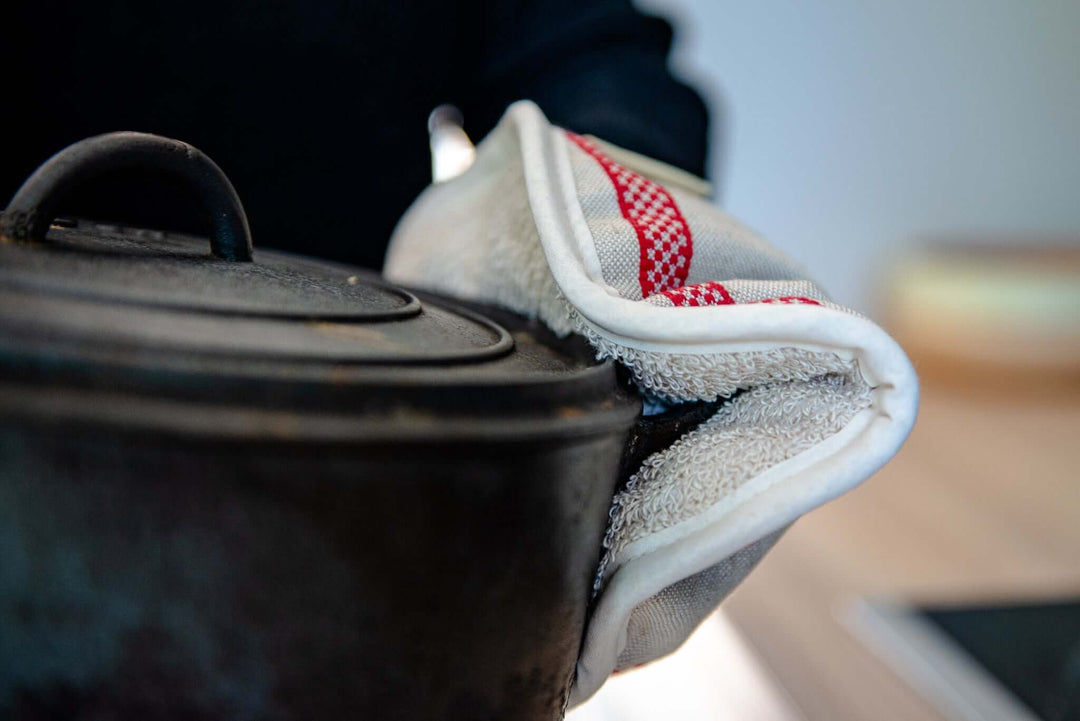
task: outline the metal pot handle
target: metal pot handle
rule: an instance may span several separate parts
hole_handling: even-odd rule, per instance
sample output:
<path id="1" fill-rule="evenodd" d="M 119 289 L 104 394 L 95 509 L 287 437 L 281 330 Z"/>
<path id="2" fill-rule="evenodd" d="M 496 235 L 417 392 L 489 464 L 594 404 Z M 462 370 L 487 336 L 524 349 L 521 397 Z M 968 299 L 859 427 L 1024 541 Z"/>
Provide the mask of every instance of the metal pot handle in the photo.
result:
<path id="1" fill-rule="evenodd" d="M 114 132 L 88 138 L 70 145 L 53 156 L 36 170 L 17 191 L 0 217 L 0 240 L 43 242 L 59 202 L 73 188 L 109 171 L 132 168 L 161 171 L 180 179 L 192 189 L 211 216 L 210 248 L 213 255 L 226 260 L 249 262 L 253 260 L 250 230 L 241 202 L 228 178 L 213 161 L 193 146 L 170 138 L 140 132 Z"/>

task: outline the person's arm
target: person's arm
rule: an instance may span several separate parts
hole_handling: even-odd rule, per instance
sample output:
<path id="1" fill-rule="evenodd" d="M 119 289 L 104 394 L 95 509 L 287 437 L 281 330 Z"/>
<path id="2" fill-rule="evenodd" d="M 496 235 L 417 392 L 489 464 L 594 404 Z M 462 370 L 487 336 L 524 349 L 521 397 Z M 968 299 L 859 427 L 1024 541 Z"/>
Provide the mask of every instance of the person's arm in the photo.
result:
<path id="1" fill-rule="evenodd" d="M 578 132 L 592 134 L 704 177 L 708 113 L 699 95 L 673 77 L 666 66 L 672 38 L 671 26 L 663 20 L 642 15 L 626 0 L 526 0 L 515 2 L 492 2 L 472 38 L 462 38 L 474 67 L 464 86 L 465 96 L 461 101 L 468 131 L 475 139 L 483 136 L 500 117 L 507 104 L 523 97 L 535 101 L 553 122 Z"/>

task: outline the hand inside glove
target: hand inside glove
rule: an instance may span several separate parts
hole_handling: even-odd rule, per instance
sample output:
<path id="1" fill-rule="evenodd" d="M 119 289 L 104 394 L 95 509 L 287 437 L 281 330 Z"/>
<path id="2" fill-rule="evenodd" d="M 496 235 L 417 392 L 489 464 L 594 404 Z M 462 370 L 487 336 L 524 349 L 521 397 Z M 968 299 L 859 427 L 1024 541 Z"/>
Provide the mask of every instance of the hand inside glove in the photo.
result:
<path id="1" fill-rule="evenodd" d="M 615 497 L 595 583 L 596 598 L 579 662 L 571 704 L 587 700 L 613 671 L 634 667 L 673 651 L 751 569 L 795 518 L 865 480 L 896 452 L 914 423 L 918 392 L 914 371 L 900 347 L 873 322 L 830 301 L 799 266 L 701 196 L 702 182 L 668 166 L 551 125 L 533 103 L 518 102 L 477 149 L 476 163 L 459 178 L 427 189 L 401 220 L 392 240 L 384 272 L 393 281 L 508 308 L 540 319 L 559 334 L 583 334 L 601 356 L 626 365 L 650 408 L 661 409 L 680 402 L 729 398 L 710 419 L 646 461 Z"/>

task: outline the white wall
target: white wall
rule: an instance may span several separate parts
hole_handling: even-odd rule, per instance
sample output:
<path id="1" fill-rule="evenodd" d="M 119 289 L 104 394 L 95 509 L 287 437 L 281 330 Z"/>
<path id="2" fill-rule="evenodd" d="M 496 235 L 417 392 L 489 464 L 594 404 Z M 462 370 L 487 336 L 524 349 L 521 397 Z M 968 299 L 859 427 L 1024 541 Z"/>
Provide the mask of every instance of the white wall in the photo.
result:
<path id="1" fill-rule="evenodd" d="M 1080 237 L 1080 0 L 835 0 L 828 2 L 785 0 L 638 0 L 638 6 L 670 18 L 678 30 L 675 68 L 702 89 L 721 120 L 714 125 L 711 170 L 720 187 L 720 203 L 809 266 L 838 300 L 864 308 L 873 297 L 873 287 L 894 254 L 923 240 L 958 235 L 993 238 Z"/>

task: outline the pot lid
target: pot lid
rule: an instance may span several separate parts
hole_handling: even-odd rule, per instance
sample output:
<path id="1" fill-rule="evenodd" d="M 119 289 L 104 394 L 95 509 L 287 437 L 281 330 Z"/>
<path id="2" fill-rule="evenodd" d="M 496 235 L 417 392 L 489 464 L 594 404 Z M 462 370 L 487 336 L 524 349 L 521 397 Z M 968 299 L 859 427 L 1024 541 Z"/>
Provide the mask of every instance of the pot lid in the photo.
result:
<path id="1" fill-rule="evenodd" d="M 82 298 L 91 302 L 103 302 L 219 314 L 272 318 L 385 321 L 420 314 L 420 304 L 411 294 L 363 280 L 349 268 L 280 253 L 260 251 L 252 262 L 234 262 L 214 257 L 208 249 L 208 240 L 120 226 L 65 219 L 50 228 L 43 243 L 10 245 L 5 248 L 0 269 L 0 285 Z"/>
<path id="2" fill-rule="evenodd" d="M 7 324 L 13 329 L 30 327 L 39 334 L 80 338 L 87 347 L 151 348 L 213 356 L 388 364 L 475 362 L 507 353 L 514 343 L 508 332 L 482 317 L 437 307 L 425 308 L 415 296 L 350 267 L 273 251 L 254 252 L 243 207 L 226 176 L 204 154 L 181 142 L 141 133 L 113 133 L 76 143 L 50 159 L 23 184 L 0 219 L 0 289 L 6 298 Z M 73 188 L 117 168 L 170 174 L 195 192 L 211 221 L 210 239 L 54 217 L 63 197 Z"/>
<path id="3" fill-rule="evenodd" d="M 79 142 L 51 158 L 27 180 L 0 217 L 0 420 L 13 416 L 36 422 L 87 424 L 141 433 L 159 432 L 215 441 L 231 438 L 272 442 L 425 443 L 467 439 L 534 440 L 543 436 L 578 438 L 629 426 L 641 406 L 636 397 L 619 390 L 612 363 L 598 363 L 584 343 L 557 339 L 535 322 L 494 310 L 500 321 L 446 300 L 396 289 L 372 274 L 342 265 L 268 250 L 254 251 L 242 206 L 226 176 L 208 158 L 184 143 L 137 133 L 116 133 Z M 84 221 L 56 220 L 56 211 L 67 190 L 117 167 L 168 173 L 194 190 L 211 221 L 209 239 Z"/>
<path id="4" fill-rule="evenodd" d="M 475 314 L 421 302 L 409 292 L 389 286 L 373 274 L 344 266 L 272 251 L 259 251 L 252 262 L 232 262 L 208 255 L 206 239 L 79 221 L 48 230 L 44 242 L 32 244 L 8 243 L 0 246 L 0 322 L 12 331 L 77 339 L 83 348 L 152 349 L 211 357 L 315 361 L 357 364 L 442 364 L 476 362 L 504 355 L 514 346 L 510 334 L 496 323 Z"/>
<path id="5" fill-rule="evenodd" d="M 74 423 L 219 440 L 229 437 L 274 442 L 313 441 L 381 444 L 416 438 L 426 442 L 466 439 L 534 440 L 543 436 L 578 438 L 630 425 L 641 406 L 636 396 L 620 390 L 612 363 L 600 363 L 581 339 L 558 339 L 537 323 L 503 311 L 464 308 L 457 302 L 392 287 L 376 275 L 347 266 L 268 250 L 254 251 L 242 206 L 226 176 L 208 158 L 184 143 L 138 133 L 115 133 L 80 142 L 51 158 L 26 181 L 0 216 L 0 420 L 12 416 L 44 423 Z M 170 174 L 196 193 L 209 219 L 209 238 L 56 218 L 64 194 L 102 172 L 121 168 Z"/>

